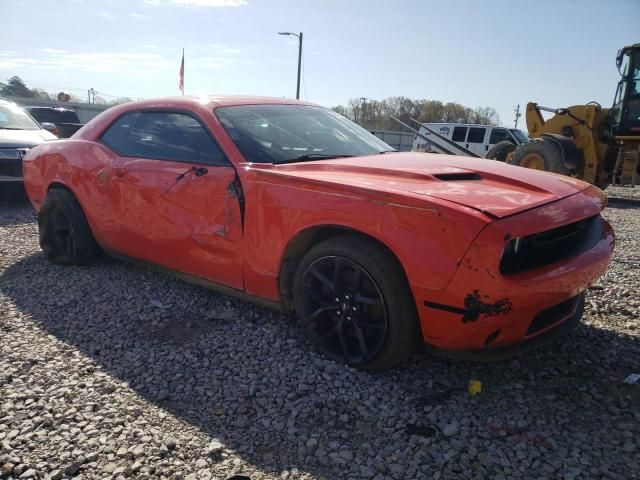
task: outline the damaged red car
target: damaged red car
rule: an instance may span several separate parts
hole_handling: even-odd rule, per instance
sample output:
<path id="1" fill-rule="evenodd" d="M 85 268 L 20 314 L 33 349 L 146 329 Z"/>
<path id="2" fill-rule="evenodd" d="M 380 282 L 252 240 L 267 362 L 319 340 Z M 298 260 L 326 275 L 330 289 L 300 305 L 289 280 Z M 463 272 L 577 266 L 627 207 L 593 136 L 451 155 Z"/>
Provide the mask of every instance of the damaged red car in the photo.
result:
<path id="1" fill-rule="evenodd" d="M 366 131 L 333 111 L 306 102 L 246 97 L 181 97 L 128 103 L 103 112 L 68 140 L 51 142 L 33 148 L 24 159 L 24 180 L 29 197 L 38 214 L 40 244 L 46 257 L 55 263 L 82 264 L 103 252 L 152 266 L 217 290 L 296 314 L 307 339 L 316 349 L 333 359 L 366 369 L 385 369 L 403 362 L 421 342 L 437 352 L 475 358 L 504 358 L 576 327 L 583 313 L 585 289 L 605 272 L 614 246 L 613 230 L 600 214 L 607 202 L 602 190 L 576 179 L 480 159 L 421 153 L 398 153 Z"/>

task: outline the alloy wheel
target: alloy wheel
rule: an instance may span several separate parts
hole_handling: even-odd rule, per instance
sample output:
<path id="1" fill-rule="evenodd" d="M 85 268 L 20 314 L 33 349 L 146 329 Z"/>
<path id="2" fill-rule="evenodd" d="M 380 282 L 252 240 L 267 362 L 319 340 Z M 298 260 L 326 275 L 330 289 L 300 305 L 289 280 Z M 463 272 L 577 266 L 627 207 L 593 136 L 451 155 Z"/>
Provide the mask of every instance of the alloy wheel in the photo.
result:
<path id="1" fill-rule="evenodd" d="M 347 258 L 339 256 L 327 256 L 315 260 L 304 272 L 301 278 L 302 288 L 299 293 L 302 297 L 303 310 L 299 314 L 306 336 L 320 352 L 335 360 L 353 364 L 363 363 L 373 358 L 384 346 L 389 324 L 387 310 L 381 291 L 372 276 L 361 266 Z"/>

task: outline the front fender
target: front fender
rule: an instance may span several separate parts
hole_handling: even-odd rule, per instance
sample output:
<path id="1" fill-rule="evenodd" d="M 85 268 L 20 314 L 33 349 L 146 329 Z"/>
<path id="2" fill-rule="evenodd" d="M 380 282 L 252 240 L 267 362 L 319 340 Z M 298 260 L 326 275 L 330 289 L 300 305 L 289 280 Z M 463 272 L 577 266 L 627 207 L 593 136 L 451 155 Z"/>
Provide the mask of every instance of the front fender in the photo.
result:
<path id="1" fill-rule="evenodd" d="M 246 201 L 245 228 L 245 288 L 248 293 L 273 299 L 279 299 L 278 275 L 288 247 L 300 236 L 310 229 L 326 227 L 338 227 L 361 233 L 376 240 L 388 248 L 398 259 L 403 267 L 412 288 L 442 289 L 446 286 L 471 242 L 489 221 L 442 202 L 425 202 L 420 206 L 384 201 L 344 190 L 327 188 L 310 190 L 302 182 L 264 182 L 258 177 L 244 182 Z"/>

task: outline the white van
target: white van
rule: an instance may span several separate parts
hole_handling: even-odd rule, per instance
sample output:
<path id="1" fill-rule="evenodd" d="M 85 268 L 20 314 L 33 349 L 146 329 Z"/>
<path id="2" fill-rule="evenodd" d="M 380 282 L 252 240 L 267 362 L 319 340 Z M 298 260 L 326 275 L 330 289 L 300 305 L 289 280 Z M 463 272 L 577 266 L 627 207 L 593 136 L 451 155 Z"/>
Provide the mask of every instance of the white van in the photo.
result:
<path id="1" fill-rule="evenodd" d="M 529 141 L 528 135 L 519 129 L 473 124 L 435 123 L 424 123 L 423 125 L 429 128 L 444 137 L 480 156 L 485 157 L 491 148 L 498 143 L 502 141 L 507 141 L 512 143 L 516 146 Z M 413 150 L 430 152 L 449 153 L 439 149 L 439 144 L 443 142 L 432 134 L 422 126 L 418 131 L 433 141 L 429 142 L 419 136 L 414 139 Z M 446 148 L 446 144 L 441 145 Z"/>

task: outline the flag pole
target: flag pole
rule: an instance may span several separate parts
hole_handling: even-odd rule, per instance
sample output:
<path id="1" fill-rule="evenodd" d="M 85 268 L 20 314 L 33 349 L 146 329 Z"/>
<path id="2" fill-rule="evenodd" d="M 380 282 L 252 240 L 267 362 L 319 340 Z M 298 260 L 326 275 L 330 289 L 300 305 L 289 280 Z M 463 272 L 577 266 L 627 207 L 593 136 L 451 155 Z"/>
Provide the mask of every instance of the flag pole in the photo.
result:
<path id="1" fill-rule="evenodd" d="M 184 97 L 184 48 L 183 46 L 182 59 L 182 73 L 183 83 L 182 94 Z"/>

